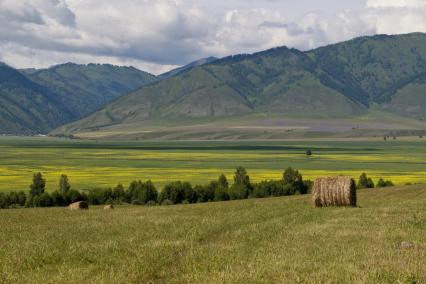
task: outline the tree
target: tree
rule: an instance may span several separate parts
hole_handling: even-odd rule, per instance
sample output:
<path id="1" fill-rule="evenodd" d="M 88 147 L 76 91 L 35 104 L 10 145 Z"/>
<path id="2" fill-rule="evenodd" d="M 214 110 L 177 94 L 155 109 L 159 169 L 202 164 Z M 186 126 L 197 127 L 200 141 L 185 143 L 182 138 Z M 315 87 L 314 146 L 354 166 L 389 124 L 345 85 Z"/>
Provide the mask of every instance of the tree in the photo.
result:
<path id="1" fill-rule="evenodd" d="M 186 183 L 185 184 L 180 181 L 176 181 L 178 182 L 174 182 L 167 184 L 161 192 L 159 199 L 159 203 L 163 204 L 163 201 L 168 200 L 174 204 L 181 204 L 187 197 L 186 195 L 191 193 L 188 187 L 188 184 L 190 188 L 190 184 Z"/>
<path id="2" fill-rule="evenodd" d="M 125 190 L 122 184 L 119 184 L 113 189 L 112 198 L 115 200 L 121 203 L 125 198 L 126 192 L 125 194 Z"/>
<path id="3" fill-rule="evenodd" d="M 245 168 L 241 167 L 238 167 L 235 172 L 234 177 L 234 183 L 230 189 L 230 193 L 229 194 L 230 198 L 234 200 L 239 199 L 244 199 L 248 198 L 248 197 L 252 191 L 252 187 L 250 183 L 250 179 Z"/>
<path id="4" fill-rule="evenodd" d="M 283 182 L 284 186 L 290 186 L 296 193 L 296 191 L 300 193 L 301 194 L 306 194 L 308 190 L 308 189 L 306 185 L 303 180 L 303 178 L 299 171 L 289 167 L 284 171 L 283 176 Z"/>
<path id="5" fill-rule="evenodd" d="M 365 174 L 367 173 L 362 173 L 359 179 L 357 187 L 358 187 L 358 189 L 370 188 L 374 188 L 374 183 L 371 178 L 370 178 Z"/>
<path id="6" fill-rule="evenodd" d="M 33 196 L 38 196 L 44 193 L 45 191 L 45 186 L 46 182 L 43 178 L 41 173 L 38 173 L 33 175 L 33 182 L 30 186 L 30 195 Z"/>
<path id="7" fill-rule="evenodd" d="M 139 195 L 139 200 L 141 200 L 143 204 L 157 202 L 158 194 L 158 192 L 151 180 L 149 180 L 146 182 L 141 184 L 141 191 Z"/>
<path id="8" fill-rule="evenodd" d="M 238 167 L 235 172 L 234 177 L 234 184 L 239 185 L 243 185 L 249 188 L 250 186 L 250 179 L 245 168 L 243 167 Z"/>
<path id="9" fill-rule="evenodd" d="M 138 189 L 139 191 L 142 185 L 142 182 L 140 181 L 132 181 L 129 186 L 129 187 L 127 191 L 126 197 L 128 202 L 131 203 L 132 203 L 137 200 L 138 193 Z"/>
<path id="10" fill-rule="evenodd" d="M 8 203 L 6 194 L 0 192 L 0 209 L 4 209 L 8 208 L 9 204 Z"/>
<path id="11" fill-rule="evenodd" d="M 306 152 L 307 157 L 308 156 L 312 156 L 312 152 L 309 148 Z"/>
<path id="12" fill-rule="evenodd" d="M 198 185 L 194 187 L 194 190 L 197 197 L 197 202 L 203 203 L 204 202 L 210 202 L 214 200 L 215 198 L 215 192 L 218 187 L 219 189 L 219 184 L 217 181 L 213 181 L 209 183 L 211 184 L 205 185 Z"/>
<path id="13" fill-rule="evenodd" d="M 225 175 L 223 174 L 221 174 L 218 180 L 219 186 L 225 189 L 226 189 L 230 186 L 229 185 L 228 181 Z"/>
<path id="14" fill-rule="evenodd" d="M 148 203 L 149 202 L 154 203 L 152 202 L 157 202 L 158 194 L 158 192 L 153 183 L 150 180 L 144 183 L 141 181 L 133 181 L 130 185 L 128 190 L 126 194 L 128 202 L 134 203 L 135 204 L 139 204 L 143 205 Z"/>
<path id="15" fill-rule="evenodd" d="M 65 194 L 68 193 L 71 187 L 69 183 L 69 181 L 67 175 L 62 174 L 59 181 L 59 190 L 60 192 Z"/>

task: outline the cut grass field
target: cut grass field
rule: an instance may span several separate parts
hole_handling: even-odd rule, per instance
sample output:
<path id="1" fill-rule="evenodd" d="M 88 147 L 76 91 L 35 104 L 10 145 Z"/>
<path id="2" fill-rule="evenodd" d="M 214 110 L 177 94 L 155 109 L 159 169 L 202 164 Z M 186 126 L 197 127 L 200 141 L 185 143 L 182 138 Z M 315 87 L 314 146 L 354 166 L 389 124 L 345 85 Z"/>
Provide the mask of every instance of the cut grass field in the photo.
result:
<path id="1" fill-rule="evenodd" d="M 76 190 L 97 187 L 112 187 L 120 183 L 126 186 L 134 179 L 151 180 L 160 188 L 168 181 L 183 180 L 196 184 L 205 184 L 217 178 L 223 172 L 231 180 L 236 166 L 245 166 L 253 182 L 258 182 L 265 179 L 280 179 L 285 168 L 290 166 L 301 170 L 305 178 L 313 179 L 320 176 L 343 174 L 357 178 L 364 171 L 376 181 L 380 177 L 393 180 L 396 184 L 415 183 L 426 183 L 426 139 L 414 138 L 410 140 L 384 141 L 378 138 L 374 140 L 308 141 L 269 141 L 251 142 L 247 141 L 229 142 L 115 142 L 75 141 L 43 138 L 20 138 L 2 137 L 0 141 L 0 191 L 27 190 L 34 172 L 42 172 L 47 181 L 47 191 L 57 190 L 59 177 L 63 173 L 69 176 L 72 185 Z M 307 149 L 313 150 L 313 156 L 309 157 L 304 154 Z"/>
<path id="2" fill-rule="evenodd" d="M 426 283 L 426 187 L 421 185 L 359 191 L 359 208 L 313 208 L 309 195 L 266 199 L 253 199 L 241 201 L 159 207 L 118 206 L 114 211 L 106 211 L 99 207 L 93 207 L 87 212 L 72 212 L 65 208 L 0 210 L 0 283 L 227 283 Z M 406 248 L 400 245 L 407 241 Z"/>

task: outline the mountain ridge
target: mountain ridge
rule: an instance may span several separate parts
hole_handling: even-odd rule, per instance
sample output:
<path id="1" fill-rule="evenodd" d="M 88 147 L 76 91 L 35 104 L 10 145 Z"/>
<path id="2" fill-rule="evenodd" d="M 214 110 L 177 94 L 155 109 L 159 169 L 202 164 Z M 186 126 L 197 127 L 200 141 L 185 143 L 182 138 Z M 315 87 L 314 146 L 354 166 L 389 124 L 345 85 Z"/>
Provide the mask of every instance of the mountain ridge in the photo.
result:
<path id="1" fill-rule="evenodd" d="M 0 133 L 7 134 L 27 134 L 46 133 L 54 128 L 81 118 L 99 109 L 107 103 L 118 97 L 149 83 L 158 80 L 155 76 L 131 67 L 122 67 L 105 64 L 80 64 L 68 63 L 56 65 L 45 69 L 15 69 L 3 63 L 0 67 L 0 109 Z M 11 110 L 17 114 L 12 115 Z"/>
<path id="2" fill-rule="evenodd" d="M 62 127 L 53 133 L 77 133 L 91 129 L 105 130 L 109 127 L 126 127 L 126 125 L 149 125 L 156 121 L 164 122 L 226 118 L 261 113 L 272 116 L 290 117 L 302 114 L 306 118 L 321 117 L 327 119 L 358 117 L 370 112 L 372 108 L 394 113 L 394 117 L 404 116 L 415 119 L 423 119 L 421 112 L 426 106 L 423 102 L 426 86 L 422 83 L 420 89 L 421 95 L 410 93 L 413 103 L 421 102 L 421 108 L 414 113 L 407 111 L 413 106 L 401 104 L 401 98 L 397 106 L 391 99 L 406 86 L 405 93 L 412 92 L 411 84 L 426 71 L 426 35 L 419 33 L 393 36 L 379 35 L 371 37 L 360 37 L 344 42 L 308 51 L 302 51 L 285 47 L 279 47 L 251 54 L 233 55 L 185 70 L 173 77 L 149 85 L 118 99 L 101 110 L 76 123 Z"/>

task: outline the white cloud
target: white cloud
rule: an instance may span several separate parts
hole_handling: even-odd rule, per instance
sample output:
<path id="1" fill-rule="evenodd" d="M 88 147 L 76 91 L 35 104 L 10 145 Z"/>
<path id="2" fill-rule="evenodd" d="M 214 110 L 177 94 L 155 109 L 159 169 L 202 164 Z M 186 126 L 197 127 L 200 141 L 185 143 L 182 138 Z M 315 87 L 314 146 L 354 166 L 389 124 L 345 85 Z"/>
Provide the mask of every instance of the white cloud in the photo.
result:
<path id="1" fill-rule="evenodd" d="M 306 7 L 313 6 L 311 1 L 299 0 L 297 4 L 291 1 L 251 0 L 240 0 L 232 1 L 218 0 L 213 3 L 206 0 L 126 0 L 114 1 L 92 0 L 0 0 L 0 59 L 14 66 L 23 67 L 45 67 L 49 65 L 70 61 L 81 63 L 95 62 L 131 65 L 157 73 L 202 57 L 213 56 L 225 56 L 230 54 L 254 52 L 277 46 L 285 45 L 305 50 L 363 35 L 369 35 L 377 33 L 389 33 L 393 34 L 420 31 L 426 32 L 426 0 L 364 0 L 364 8 L 343 10 L 325 14 L 317 11 L 311 12 L 311 8 L 305 8 L 305 13 L 298 16 L 290 16 L 292 7 L 300 9 L 305 1 Z M 318 0 L 318 3 L 332 3 L 328 1 Z M 354 2 L 363 0 L 349 0 Z"/>
<path id="2" fill-rule="evenodd" d="M 367 3 L 367 7 L 372 8 L 390 8 L 388 7 L 397 8 L 401 8 L 412 7 L 410 8 L 426 7 L 426 1 L 422 0 L 368 0 Z"/>

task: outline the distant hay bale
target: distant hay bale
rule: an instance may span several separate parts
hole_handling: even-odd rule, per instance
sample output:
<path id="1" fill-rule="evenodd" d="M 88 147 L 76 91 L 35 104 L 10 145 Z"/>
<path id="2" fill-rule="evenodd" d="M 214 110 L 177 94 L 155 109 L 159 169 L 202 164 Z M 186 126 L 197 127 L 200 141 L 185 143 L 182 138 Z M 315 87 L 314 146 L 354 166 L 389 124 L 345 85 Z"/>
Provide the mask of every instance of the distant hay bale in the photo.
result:
<path id="1" fill-rule="evenodd" d="M 106 205 L 104 208 L 104 210 L 110 210 L 114 209 L 114 206 L 112 205 Z"/>
<path id="2" fill-rule="evenodd" d="M 312 196 L 315 207 L 345 206 L 349 206 L 356 207 L 357 204 L 356 187 L 355 181 L 349 177 L 340 176 L 338 177 L 334 177 L 320 178 L 315 180 L 312 191 Z"/>
<path id="3" fill-rule="evenodd" d="M 69 209 L 72 210 L 85 210 L 89 209 L 89 206 L 87 202 L 81 201 L 80 202 L 76 202 L 69 205 Z"/>

